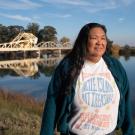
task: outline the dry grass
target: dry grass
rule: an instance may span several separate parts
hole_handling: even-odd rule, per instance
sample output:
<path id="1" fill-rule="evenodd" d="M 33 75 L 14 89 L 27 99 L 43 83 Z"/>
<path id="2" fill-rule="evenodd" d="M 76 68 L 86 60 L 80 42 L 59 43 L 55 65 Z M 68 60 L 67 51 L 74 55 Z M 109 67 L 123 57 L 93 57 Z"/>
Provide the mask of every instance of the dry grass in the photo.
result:
<path id="1" fill-rule="evenodd" d="M 0 135 L 39 135 L 39 132 L 41 124 L 41 118 L 43 110 L 44 103 L 43 101 L 39 102 L 38 102 L 33 98 L 32 97 L 20 94 L 19 93 L 9 92 L 5 90 L 0 90 Z M 121 131 L 118 131 L 114 134 L 117 135 L 122 135 Z M 56 133 L 56 135 L 61 135 L 58 133 Z"/>
<path id="2" fill-rule="evenodd" d="M 24 95 L 17 93 L 9 92 L 4 90 L 0 90 L 0 135 L 38 135 L 39 133 L 41 121 L 41 117 L 43 110 L 43 102 L 38 102 L 33 98 L 29 96 Z"/>

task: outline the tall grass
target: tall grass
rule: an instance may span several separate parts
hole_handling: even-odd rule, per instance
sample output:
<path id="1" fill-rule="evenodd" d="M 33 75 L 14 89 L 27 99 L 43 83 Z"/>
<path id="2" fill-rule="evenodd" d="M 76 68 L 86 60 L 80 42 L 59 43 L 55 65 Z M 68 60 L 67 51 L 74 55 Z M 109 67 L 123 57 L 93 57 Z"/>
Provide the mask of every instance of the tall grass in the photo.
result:
<path id="1" fill-rule="evenodd" d="M 24 95 L 17 93 L 9 92 L 4 90 L 0 90 L 0 135 L 38 135 L 39 133 L 41 121 L 41 117 L 43 110 L 43 102 L 38 102 L 33 98 L 29 96 Z"/>
<path id="2" fill-rule="evenodd" d="M 41 118 L 43 110 L 44 104 L 44 103 L 42 100 L 41 102 L 37 101 L 32 97 L 13 92 L 9 92 L 5 90 L 0 90 L 0 135 L 39 135 L 39 132 L 41 124 Z M 115 135 L 122 135 L 121 130 L 115 132 Z M 56 133 L 56 135 L 61 135 L 58 133 Z"/>

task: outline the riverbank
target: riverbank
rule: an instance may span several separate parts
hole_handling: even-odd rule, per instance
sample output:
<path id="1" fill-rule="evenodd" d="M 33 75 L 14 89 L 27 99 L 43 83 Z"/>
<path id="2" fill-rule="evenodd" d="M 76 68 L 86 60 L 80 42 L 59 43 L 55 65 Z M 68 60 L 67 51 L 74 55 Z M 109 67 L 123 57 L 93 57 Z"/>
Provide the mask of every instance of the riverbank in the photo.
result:
<path id="1" fill-rule="evenodd" d="M 39 133 L 41 122 L 41 117 L 43 109 L 43 102 L 37 102 L 34 98 L 24 95 L 17 93 L 9 92 L 4 90 L 0 90 L 0 135 L 39 135 Z"/>
<path id="2" fill-rule="evenodd" d="M 39 135 L 41 123 L 41 118 L 43 110 L 44 104 L 44 102 L 42 101 L 36 101 L 33 97 L 25 95 L 23 95 L 19 93 L 11 92 L 6 91 L 8 90 L 0 90 L 0 135 Z M 122 135 L 120 131 L 118 131 L 114 134 L 118 135 Z M 56 135 L 59 135 L 59 133 L 56 133 Z"/>

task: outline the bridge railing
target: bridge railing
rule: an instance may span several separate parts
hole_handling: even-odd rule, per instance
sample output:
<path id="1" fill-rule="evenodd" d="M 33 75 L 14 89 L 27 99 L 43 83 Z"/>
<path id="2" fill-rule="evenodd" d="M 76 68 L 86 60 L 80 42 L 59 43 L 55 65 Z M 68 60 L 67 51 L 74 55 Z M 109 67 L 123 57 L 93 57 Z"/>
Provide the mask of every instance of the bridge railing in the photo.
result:
<path id="1" fill-rule="evenodd" d="M 49 42 L 41 42 L 36 45 L 37 47 L 44 48 L 49 48 L 47 47 L 52 48 L 71 48 L 72 46 L 70 42 L 65 42 L 64 44 L 58 43 L 51 41 L 47 41 Z"/>
<path id="2" fill-rule="evenodd" d="M 23 40 L 19 41 L 7 43 L 4 43 L 0 44 L 0 48 L 33 48 L 35 45 L 31 42 L 28 40 Z"/>

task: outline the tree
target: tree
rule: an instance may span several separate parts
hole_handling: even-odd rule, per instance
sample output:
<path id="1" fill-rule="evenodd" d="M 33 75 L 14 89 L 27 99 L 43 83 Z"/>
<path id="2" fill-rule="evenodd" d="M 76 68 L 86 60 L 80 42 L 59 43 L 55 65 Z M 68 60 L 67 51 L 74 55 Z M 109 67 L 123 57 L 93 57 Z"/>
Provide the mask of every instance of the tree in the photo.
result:
<path id="1" fill-rule="evenodd" d="M 111 50 L 113 42 L 113 41 L 107 38 L 107 51 L 110 55 L 111 54 Z"/>
<path id="2" fill-rule="evenodd" d="M 12 41 L 20 32 L 24 31 L 24 28 L 21 26 L 16 25 L 10 26 L 7 27 L 2 25 L 1 23 L 0 26 L 0 43 L 3 43 Z"/>
<path id="3" fill-rule="evenodd" d="M 117 44 L 113 44 L 111 48 L 111 52 L 112 56 L 117 57 L 115 58 L 119 58 L 120 54 L 119 56 L 120 52 L 120 46 Z"/>
<path id="4" fill-rule="evenodd" d="M 125 51 L 130 50 L 130 47 L 127 43 L 124 47 L 124 49 Z"/>
<path id="5" fill-rule="evenodd" d="M 38 36 L 39 28 L 39 24 L 35 23 L 30 23 L 27 25 L 27 29 L 24 31 L 32 33 L 33 35 Z"/>
<path id="6" fill-rule="evenodd" d="M 127 43 L 124 47 L 124 52 L 125 60 L 128 60 L 131 54 L 131 50 L 129 45 Z"/>
<path id="7" fill-rule="evenodd" d="M 9 40 L 8 33 L 9 35 L 8 28 L 7 27 L 2 25 L 1 23 L 0 25 L 0 43 L 8 42 Z"/>
<path id="8" fill-rule="evenodd" d="M 67 42 L 70 42 L 70 39 L 67 37 L 63 37 L 60 39 L 60 43 L 63 44 Z"/>
<path id="9" fill-rule="evenodd" d="M 8 37 L 11 42 L 20 32 L 24 32 L 24 27 L 23 26 L 13 25 L 14 26 L 10 26 L 6 27 L 8 28 Z"/>
<path id="10" fill-rule="evenodd" d="M 38 36 L 38 40 L 39 42 L 46 41 L 55 41 L 56 43 L 57 39 L 56 34 L 57 34 L 56 29 L 54 27 L 50 26 L 45 26 L 44 28 L 39 31 Z"/>

